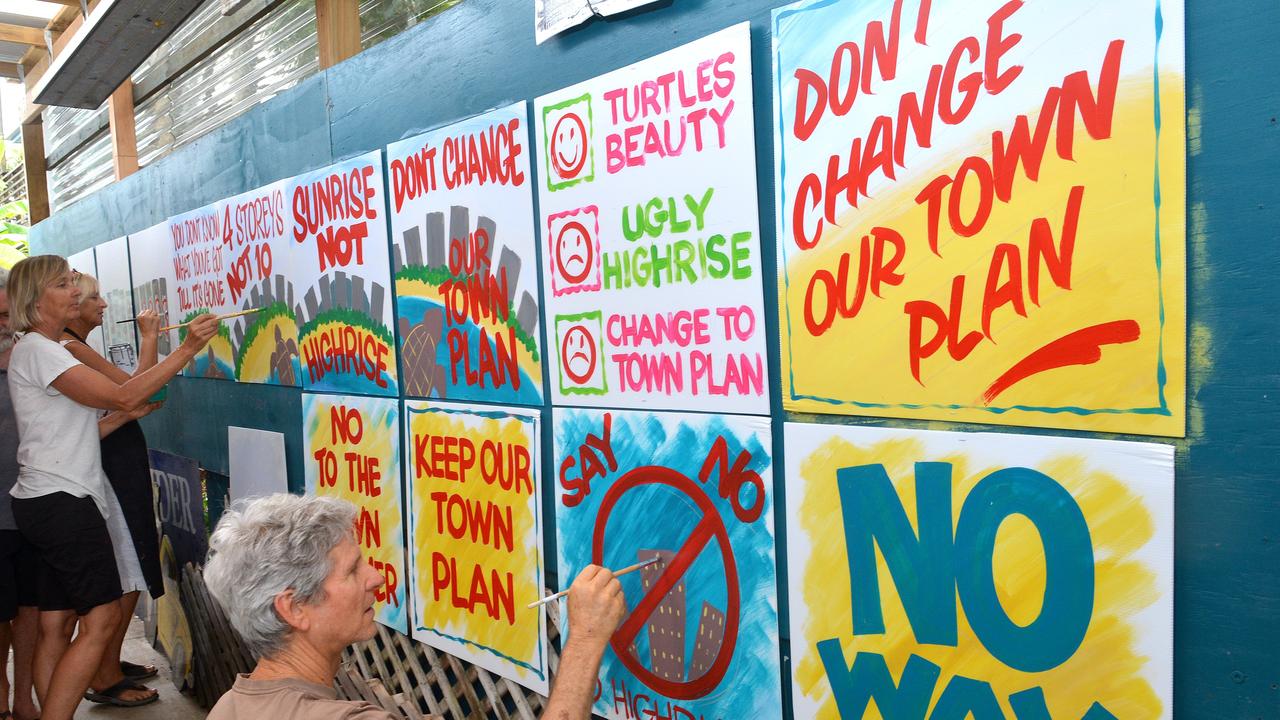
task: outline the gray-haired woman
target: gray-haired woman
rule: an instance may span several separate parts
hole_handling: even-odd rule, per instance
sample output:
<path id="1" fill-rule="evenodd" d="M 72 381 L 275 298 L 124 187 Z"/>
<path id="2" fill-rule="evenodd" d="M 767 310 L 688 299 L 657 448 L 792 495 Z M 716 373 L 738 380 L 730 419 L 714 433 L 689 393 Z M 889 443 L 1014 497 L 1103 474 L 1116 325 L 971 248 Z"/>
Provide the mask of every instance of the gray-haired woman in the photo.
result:
<path id="1" fill-rule="evenodd" d="M 373 602 L 383 579 L 362 557 L 354 535 L 356 507 L 340 499 L 279 494 L 243 503 L 224 514 L 211 538 L 205 578 L 209 588 L 259 661 L 252 674 L 241 675 L 210 712 L 209 720 L 266 719 L 277 720 L 390 720 L 396 717 L 368 703 L 337 701 L 333 683 L 343 650 L 351 643 L 371 638 L 375 634 Z M 569 632 L 553 691 L 542 717 L 558 719 L 589 718 L 599 665 L 610 637 L 626 612 L 621 585 L 608 570 L 590 565 L 575 580 L 569 593 Z"/>

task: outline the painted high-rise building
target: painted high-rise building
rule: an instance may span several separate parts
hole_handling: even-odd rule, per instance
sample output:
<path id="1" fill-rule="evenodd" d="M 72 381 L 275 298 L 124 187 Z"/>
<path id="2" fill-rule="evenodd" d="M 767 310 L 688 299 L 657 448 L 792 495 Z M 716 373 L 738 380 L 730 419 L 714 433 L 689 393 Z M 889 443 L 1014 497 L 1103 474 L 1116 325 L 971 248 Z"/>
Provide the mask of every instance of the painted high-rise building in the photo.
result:
<path id="1" fill-rule="evenodd" d="M 723 643 L 725 622 L 726 617 L 724 612 L 704 601 L 701 611 L 688 678 L 690 680 L 695 680 L 707 672 L 718 654 Z"/>
<path id="2" fill-rule="evenodd" d="M 683 681 L 685 676 L 685 630 L 687 619 L 685 582 L 681 580 L 668 592 L 648 619 L 648 636 L 650 652 L 650 670 L 660 678 L 675 681 Z M 672 551 L 644 549 L 638 552 L 638 559 L 642 562 L 658 556 L 661 560 L 642 569 L 642 585 L 646 593 L 655 585 L 674 557 Z"/>

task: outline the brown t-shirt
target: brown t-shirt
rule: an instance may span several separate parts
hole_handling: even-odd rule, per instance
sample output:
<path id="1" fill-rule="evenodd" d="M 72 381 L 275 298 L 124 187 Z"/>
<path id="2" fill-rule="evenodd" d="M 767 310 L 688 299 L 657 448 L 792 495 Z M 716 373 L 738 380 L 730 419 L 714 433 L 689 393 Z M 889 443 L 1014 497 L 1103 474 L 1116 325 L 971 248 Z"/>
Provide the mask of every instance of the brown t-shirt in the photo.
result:
<path id="1" fill-rule="evenodd" d="M 296 679 L 256 680 L 240 673 L 231 689 L 222 696 L 208 715 L 208 720 L 402 720 L 396 716 L 368 702 L 337 700 L 335 688 Z"/>

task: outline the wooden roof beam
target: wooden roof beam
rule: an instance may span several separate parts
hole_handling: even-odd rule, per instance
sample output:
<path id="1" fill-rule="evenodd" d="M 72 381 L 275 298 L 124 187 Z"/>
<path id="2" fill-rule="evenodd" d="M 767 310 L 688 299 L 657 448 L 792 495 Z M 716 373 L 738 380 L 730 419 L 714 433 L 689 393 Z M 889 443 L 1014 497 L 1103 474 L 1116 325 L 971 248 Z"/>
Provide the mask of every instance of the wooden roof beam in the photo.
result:
<path id="1" fill-rule="evenodd" d="M 10 42 L 43 47 L 45 45 L 44 29 L 10 24 L 0 24 L 0 41 Z"/>

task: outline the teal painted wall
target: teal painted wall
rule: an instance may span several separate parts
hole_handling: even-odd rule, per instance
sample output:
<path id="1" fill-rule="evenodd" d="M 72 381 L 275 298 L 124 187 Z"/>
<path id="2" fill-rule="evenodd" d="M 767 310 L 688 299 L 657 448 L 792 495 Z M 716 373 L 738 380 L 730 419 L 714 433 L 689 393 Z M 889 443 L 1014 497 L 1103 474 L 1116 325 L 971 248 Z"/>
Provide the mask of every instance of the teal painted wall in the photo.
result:
<path id="1" fill-rule="evenodd" d="M 1187 1 L 1188 163 L 1189 435 L 1177 444 L 1175 559 L 1175 714 L 1180 718 L 1280 718 L 1280 410 L 1280 364 L 1275 360 L 1280 327 L 1280 194 L 1280 49 L 1274 37 L 1280 22 L 1277 0 Z M 536 96 L 658 53 L 745 19 L 752 27 L 759 197 L 773 197 L 769 11 L 783 0 L 670 0 L 624 17 L 594 21 L 539 48 L 533 41 L 532 3 L 527 0 L 470 0 L 296 87 L 159 162 L 57 213 L 32 231 L 36 252 L 70 253 L 139 229 L 181 212 L 509 102 Z M 209 469 L 227 472 L 226 426 L 232 424 L 281 431 L 287 436 L 291 488 L 303 485 L 299 391 L 182 378 L 173 381 L 168 407 L 145 421 L 152 445 L 197 459 Z M 774 255 L 773 207 L 759 207 L 764 258 Z M 773 407 L 780 407 L 777 340 L 771 343 Z M 764 287 L 773 287 L 775 271 L 766 264 Z M 779 410 L 773 414 L 777 433 L 784 418 L 792 420 Z M 768 331 L 776 339 L 776 320 L 770 314 Z M 909 421 L 875 423 L 911 428 Z"/>

